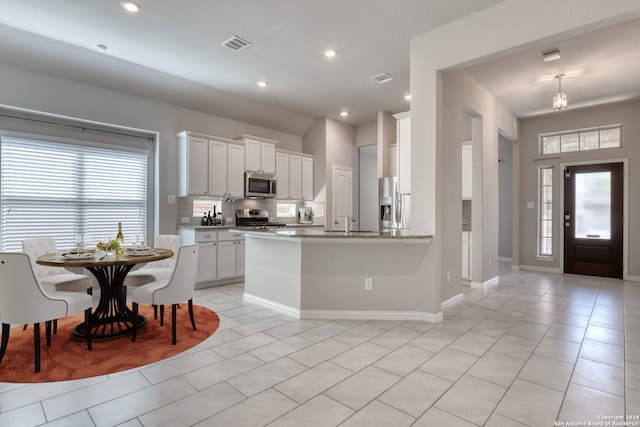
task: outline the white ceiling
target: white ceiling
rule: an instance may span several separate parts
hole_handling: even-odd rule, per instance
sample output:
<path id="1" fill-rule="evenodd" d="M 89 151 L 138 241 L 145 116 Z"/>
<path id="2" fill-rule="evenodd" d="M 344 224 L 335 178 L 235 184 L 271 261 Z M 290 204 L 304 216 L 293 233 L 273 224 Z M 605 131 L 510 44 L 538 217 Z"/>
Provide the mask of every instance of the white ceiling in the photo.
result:
<path id="1" fill-rule="evenodd" d="M 329 117 L 354 125 L 375 121 L 378 111 L 400 112 L 410 109 L 403 97 L 409 90 L 409 40 L 414 36 L 496 4 L 503 0 L 320 0 L 192 0 L 178 3 L 174 0 L 138 0 L 143 10 L 136 15 L 125 13 L 118 0 L 87 1 L 83 0 L 0 0 L 0 63 L 37 71 L 163 101 L 212 114 L 300 135 L 319 117 Z M 640 96 L 640 85 L 636 76 L 640 58 L 640 25 L 634 21 L 581 37 L 552 43 L 548 47 L 560 47 L 561 60 L 549 63 L 542 62 L 540 48 L 513 54 L 468 68 L 471 74 L 519 117 L 548 112 L 551 98 L 558 85 L 553 76 L 564 71 L 563 87 L 573 107 Z M 241 52 L 233 52 L 222 46 L 222 42 L 236 34 L 253 44 Z M 397 79 L 383 85 L 370 77 L 386 72 Z M 327 47 L 338 48 L 338 56 L 329 61 L 321 53 Z M 259 89 L 254 82 L 265 78 L 270 86 Z M 107 53 L 97 52 L 96 44 L 108 45 Z M 351 112 L 347 119 L 339 116 L 341 109 Z"/>

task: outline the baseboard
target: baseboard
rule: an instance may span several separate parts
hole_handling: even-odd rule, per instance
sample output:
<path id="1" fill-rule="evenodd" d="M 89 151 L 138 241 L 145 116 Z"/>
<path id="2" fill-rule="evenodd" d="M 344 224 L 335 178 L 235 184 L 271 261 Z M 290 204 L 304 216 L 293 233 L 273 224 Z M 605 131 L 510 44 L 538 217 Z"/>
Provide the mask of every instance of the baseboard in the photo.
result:
<path id="1" fill-rule="evenodd" d="M 552 273 L 562 273 L 561 269 L 559 268 L 544 267 L 534 266 L 520 265 L 520 270 L 524 270 L 541 272 Z"/>
<path id="2" fill-rule="evenodd" d="M 471 281 L 470 283 L 470 287 L 472 288 L 479 289 L 484 289 L 484 284 L 480 282 Z"/>
<path id="3" fill-rule="evenodd" d="M 439 323 L 443 321 L 443 315 L 441 311 L 435 314 L 426 312 L 414 311 L 363 311 L 331 310 L 300 310 L 259 297 L 250 294 L 244 293 L 242 298 L 245 302 L 257 304 L 289 316 L 299 319 L 326 320 L 391 320 L 414 321 L 426 321 L 432 323 Z"/>
<path id="4" fill-rule="evenodd" d="M 511 263 L 513 259 L 511 258 L 513 257 L 498 257 L 498 260 L 501 262 L 507 262 Z"/>
<path id="5" fill-rule="evenodd" d="M 446 300 L 441 303 L 441 310 L 443 310 L 450 307 L 455 305 L 463 301 L 464 299 L 463 293 L 459 293 L 453 297 Z"/>
<path id="6" fill-rule="evenodd" d="M 479 289 L 484 289 L 488 287 L 493 285 L 497 285 L 499 282 L 499 276 L 496 276 L 486 281 L 481 283 L 479 282 L 474 282 L 472 281 L 470 285 L 472 288 Z"/>
<path id="7" fill-rule="evenodd" d="M 514 271 L 520 271 L 520 265 L 513 265 L 512 263 L 511 270 Z"/>
<path id="8" fill-rule="evenodd" d="M 629 275 L 623 280 L 631 281 L 640 282 L 640 276 L 633 275 Z"/>

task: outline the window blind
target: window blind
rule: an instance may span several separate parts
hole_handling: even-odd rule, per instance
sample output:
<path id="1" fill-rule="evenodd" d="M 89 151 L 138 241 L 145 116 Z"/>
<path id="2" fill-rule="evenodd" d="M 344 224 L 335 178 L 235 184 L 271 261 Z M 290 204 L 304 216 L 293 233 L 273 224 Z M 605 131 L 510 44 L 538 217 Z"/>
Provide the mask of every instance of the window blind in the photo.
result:
<path id="1" fill-rule="evenodd" d="M 0 187 L 0 246 L 3 251 L 20 251 L 22 239 L 33 237 L 55 237 L 59 250 L 75 246 L 76 235 L 83 234 L 87 246 L 92 246 L 103 239 L 115 237 L 118 222 L 122 222 L 126 242 L 135 241 L 137 236 L 143 236 L 146 229 L 147 211 L 147 152 L 131 151 L 119 146 L 107 147 L 82 144 L 47 141 L 7 136 L 1 138 Z"/>

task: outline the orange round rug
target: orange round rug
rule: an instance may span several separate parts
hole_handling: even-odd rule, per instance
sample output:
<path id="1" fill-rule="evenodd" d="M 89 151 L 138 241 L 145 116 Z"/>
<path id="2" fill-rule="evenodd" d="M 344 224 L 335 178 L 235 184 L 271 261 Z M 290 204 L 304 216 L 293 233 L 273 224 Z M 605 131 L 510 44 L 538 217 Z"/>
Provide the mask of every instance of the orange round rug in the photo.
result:
<path id="1" fill-rule="evenodd" d="M 193 330 L 189 319 L 187 303 L 180 305 L 177 311 L 177 345 L 171 345 L 171 306 L 165 308 L 164 326 L 160 327 L 160 321 L 153 318 L 153 307 L 139 305 L 139 313 L 147 318 L 148 327 L 137 335 L 136 342 L 132 342 L 130 337 L 92 343 L 92 350 L 87 350 L 86 341 L 71 340 L 71 332 L 73 327 L 84 320 L 83 312 L 58 320 L 58 334 L 52 336 L 50 348 L 46 346 L 44 323 L 41 326 L 41 373 L 34 373 L 34 357 L 33 328 L 31 324 L 24 332 L 22 326 L 12 328 L 5 356 L 0 365 L 0 382 L 29 383 L 71 380 L 103 375 L 135 368 L 167 358 L 182 352 L 196 345 L 211 336 L 219 326 L 219 318 L 216 313 L 204 307 L 193 304 L 193 308 L 197 331 Z"/>

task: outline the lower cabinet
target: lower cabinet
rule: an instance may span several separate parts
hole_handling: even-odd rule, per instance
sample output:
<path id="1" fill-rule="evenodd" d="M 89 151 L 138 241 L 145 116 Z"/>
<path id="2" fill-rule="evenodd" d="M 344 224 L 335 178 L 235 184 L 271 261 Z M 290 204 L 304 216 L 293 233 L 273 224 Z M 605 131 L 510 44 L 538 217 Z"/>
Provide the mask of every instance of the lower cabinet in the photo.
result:
<path id="1" fill-rule="evenodd" d="M 471 280 L 471 232 L 467 231 L 462 231 L 462 273 L 461 275 L 463 279 Z"/>
<path id="2" fill-rule="evenodd" d="M 196 284 L 232 279 L 244 276 L 244 251 L 245 247 L 244 240 L 244 236 L 235 233 L 231 233 L 227 230 L 198 230 L 187 228 L 180 228 L 181 244 L 186 245 L 195 243 L 199 243 L 199 251 L 196 278 Z"/>

